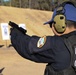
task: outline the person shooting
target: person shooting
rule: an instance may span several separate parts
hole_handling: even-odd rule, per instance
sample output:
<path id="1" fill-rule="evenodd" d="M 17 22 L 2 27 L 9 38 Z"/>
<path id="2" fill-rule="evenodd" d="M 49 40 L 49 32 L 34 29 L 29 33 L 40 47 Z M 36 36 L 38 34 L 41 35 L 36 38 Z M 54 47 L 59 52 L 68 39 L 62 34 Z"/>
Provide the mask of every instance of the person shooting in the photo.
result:
<path id="1" fill-rule="evenodd" d="M 57 7 L 56 7 L 52 16 L 52 19 L 49 21 L 43 24 L 49 24 L 50 27 L 55 35 L 53 36 L 46 36 L 40 37 L 36 35 L 32 35 L 32 36 L 25 34 L 22 33 L 19 29 L 18 27 L 18 29 L 14 26 L 13 25 L 10 33 L 11 37 L 11 42 L 13 46 L 18 53 L 20 55 L 24 58 L 37 63 L 49 63 L 46 66 L 45 70 L 44 75 L 76 75 L 76 57 L 75 59 L 76 53 L 76 9 L 75 5 L 71 2 L 67 1 L 69 2 L 65 2 L 61 4 Z"/>

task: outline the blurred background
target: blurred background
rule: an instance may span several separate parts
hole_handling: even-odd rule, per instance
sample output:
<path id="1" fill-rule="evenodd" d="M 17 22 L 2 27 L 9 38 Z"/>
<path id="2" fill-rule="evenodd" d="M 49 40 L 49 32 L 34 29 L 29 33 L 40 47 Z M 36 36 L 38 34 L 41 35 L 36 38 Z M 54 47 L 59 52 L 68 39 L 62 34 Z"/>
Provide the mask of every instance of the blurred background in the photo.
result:
<path id="1" fill-rule="evenodd" d="M 55 7 L 62 3 L 62 2 L 69 1 L 73 1 L 76 5 L 76 0 L 0 0 L 0 5 L 9 6 L 21 8 L 28 8 L 32 9 L 45 10 L 49 10 L 47 11 L 52 10 L 53 11 Z"/>

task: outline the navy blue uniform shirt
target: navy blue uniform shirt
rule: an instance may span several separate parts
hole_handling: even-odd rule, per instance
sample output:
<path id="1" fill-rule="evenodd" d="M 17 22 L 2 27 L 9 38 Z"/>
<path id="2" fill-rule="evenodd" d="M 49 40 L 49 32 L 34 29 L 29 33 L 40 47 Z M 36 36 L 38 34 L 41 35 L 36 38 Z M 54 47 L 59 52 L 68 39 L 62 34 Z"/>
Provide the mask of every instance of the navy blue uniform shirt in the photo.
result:
<path id="1" fill-rule="evenodd" d="M 43 47 L 42 48 L 38 48 L 37 45 L 37 43 L 40 37 L 36 36 L 30 36 L 26 34 L 26 35 L 23 34 L 19 31 L 15 29 L 14 28 L 11 32 L 11 42 L 14 47 L 19 54 L 23 57 L 32 61 L 40 63 L 47 63 L 51 64 L 51 67 L 55 70 L 62 70 L 68 67 L 69 67 L 70 63 L 70 53 L 66 47 L 62 38 L 63 37 L 65 37 L 76 34 L 76 32 L 72 32 L 68 34 L 61 36 L 48 36 L 46 37 L 46 41 Z"/>

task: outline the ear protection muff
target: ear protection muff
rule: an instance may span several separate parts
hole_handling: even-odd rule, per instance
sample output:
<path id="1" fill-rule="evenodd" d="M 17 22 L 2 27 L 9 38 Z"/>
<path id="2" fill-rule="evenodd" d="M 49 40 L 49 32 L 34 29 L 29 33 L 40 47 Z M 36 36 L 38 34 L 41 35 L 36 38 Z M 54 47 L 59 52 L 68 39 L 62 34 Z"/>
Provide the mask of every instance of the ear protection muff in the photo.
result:
<path id="1" fill-rule="evenodd" d="M 74 4 L 70 2 L 65 2 L 57 8 L 56 12 L 56 16 L 54 18 L 54 27 L 56 31 L 56 32 L 61 34 L 62 33 L 66 30 L 66 15 L 64 15 L 65 11 L 64 7 L 66 4 L 70 4 L 74 6 Z"/>
<path id="2" fill-rule="evenodd" d="M 61 33 L 63 33 L 66 29 L 65 19 L 66 19 L 64 15 L 60 14 L 61 15 L 56 15 L 54 19 L 54 27 L 56 31 L 56 32 Z"/>

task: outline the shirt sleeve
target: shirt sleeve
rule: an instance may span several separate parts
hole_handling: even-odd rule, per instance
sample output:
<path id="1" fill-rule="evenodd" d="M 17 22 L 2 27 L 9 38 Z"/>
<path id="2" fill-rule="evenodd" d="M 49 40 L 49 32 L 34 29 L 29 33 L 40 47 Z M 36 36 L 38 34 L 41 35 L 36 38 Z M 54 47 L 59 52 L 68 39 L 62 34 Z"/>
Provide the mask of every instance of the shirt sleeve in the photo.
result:
<path id="1" fill-rule="evenodd" d="M 50 38 L 49 36 L 46 37 L 46 41 L 44 45 L 40 48 L 37 47 L 37 43 L 40 38 L 41 37 L 35 36 L 30 36 L 26 34 L 25 35 L 20 32 L 19 30 L 15 29 L 14 28 L 11 32 L 11 42 L 16 51 L 23 57 L 32 61 L 40 63 L 49 63 L 53 62 L 52 48 L 53 47 L 52 42 L 50 39 L 53 37 Z"/>

